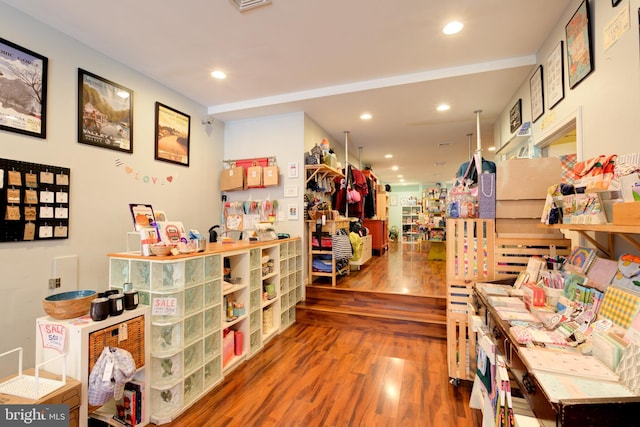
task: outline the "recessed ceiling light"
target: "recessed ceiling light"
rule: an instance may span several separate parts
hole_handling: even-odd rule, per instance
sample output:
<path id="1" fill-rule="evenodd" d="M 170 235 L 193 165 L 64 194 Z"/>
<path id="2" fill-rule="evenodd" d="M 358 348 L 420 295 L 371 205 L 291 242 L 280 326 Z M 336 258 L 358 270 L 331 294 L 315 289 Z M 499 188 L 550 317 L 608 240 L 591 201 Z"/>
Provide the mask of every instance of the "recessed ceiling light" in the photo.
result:
<path id="1" fill-rule="evenodd" d="M 370 120 L 372 117 L 373 116 L 369 113 L 365 113 L 361 114 L 360 118 L 363 120 Z"/>
<path id="2" fill-rule="evenodd" d="M 403 178 L 403 175 L 399 174 L 398 176 L 397 174 L 397 178 Z"/>
<path id="3" fill-rule="evenodd" d="M 384 157 L 384 158 L 389 159 L 393 157 L 393 155 L 391 154 L 386 154 Z"/>
<path id="4" fill-rule="evenodd" d="M 224 79 L 226 78 L 226 74 L 222 71 L 218 70 L 211 72 L 212 77 L 216 78 L 217 79 Z"/>
<path id="5" fill-rule="evenodd" d="M 450 105 L 446 104 L 441 104 L 437 106 L 437 111 L 441 111 L 440 112 L 449 110 L 451 108 Z"/>
<path id="6" fill-rule="evenodd" d="M 496 149 L 496 147 L 494 146 L 490 146 L 492 147 L 488 147 L 488 151 L 495 151 Z"/>
<path id="7" fill-rule="evenodd" d="M 445 25 L 445 26 L 442 31 L 444 34 L 448 35 L 452 35 L 457 33 L 461 31 L 464 26 L 461 22 L 456 21 L 452 21 Z"/>
<path id="8" fill-rule="evenodd" d="M 403 183 L 406 181 L 404 179 L 400 179 L 400 182 Z"/>
<path id="9" fill-rule="evenodd" d="M 434 161 L 434 166 L 441 166 L 445 165 L 445 162 L 443 161 L 436 161 L 435 163 Z"/>
<path id="10" fill-rule="evenodd" d="M 395 171 L 396 171 L 400 168 L 397 166 L 392 166 L 392 170 Z"/>

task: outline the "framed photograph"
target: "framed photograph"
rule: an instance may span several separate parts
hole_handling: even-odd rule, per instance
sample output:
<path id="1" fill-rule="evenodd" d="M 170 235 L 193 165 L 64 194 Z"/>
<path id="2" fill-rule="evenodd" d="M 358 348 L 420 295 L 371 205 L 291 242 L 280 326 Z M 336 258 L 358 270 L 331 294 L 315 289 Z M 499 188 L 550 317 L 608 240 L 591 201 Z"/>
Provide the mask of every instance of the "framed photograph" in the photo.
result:
<path id="1" fill-rule="evenodd" d="M 298 167 L 298 162 L 290 162 L 287 169 L 288 173 L 288 178 L 298 178 L 299 174 Z"/>
<path id="2" fill-rule="evenodd" d="M 133 91 L 125 87 L 105 79 L 82 69 L 78 69 L 78 142 L 128 153 L 133 153 Z"/>
<path id="3" fill-rule="evenodd" d="M 530 79 L 530 88 L 531 106 L 532 122 L 534 122 L 543 115 L 544 111 L 544 103 L 543 80 L 543 68 L 541 64 L 536 70 L 533 75 Z"/>
<path id="4" fill-rule="evenodd" d="M 510 110 L 510 132 L 513 133 L 518 130 L 518 129 L 522 124 L 522 100 L 518 99 L 514 106 Z"/>
<path id="5" fill-rule="evenodd" d="M 546 70 L 545 74 L 546 80 L 547 105 L 549 110 L 559 103 L 564 97 L 564 80 L 563 41 L 560 41 L 548 56 Z"/>
<path id="6" fill-rule="evenodd" d="M 15 44 L 0 37 L 0 89 L 0 129 L 40 138 L 46 138 L 46 106 L 48 58 Z"/>
<path id="7" fill-rule="evenodd" d="M 160 103 L 156 101 L 155 122 L 155 159 L 177 164 L 189 167 L 190 131 L 190 116 L 176 110 Z"/>
<path id="8" fill-rule="evenodd" d="M 569 87 L 572 89 L 592 72 L 594 68 L 593 53 L 590 30 L 590 17 L 588 0 L 583 0 L 579 7 L 565 27 L 567 47 L 567 54 Z"/>
<path id="9" fill-rule="evenodd" d="M 288 207 L 287 216 L 288 220 L 297 220 L 298 218 L 298 209 L 297 205 L 293 204 L 289 204 Z"/>

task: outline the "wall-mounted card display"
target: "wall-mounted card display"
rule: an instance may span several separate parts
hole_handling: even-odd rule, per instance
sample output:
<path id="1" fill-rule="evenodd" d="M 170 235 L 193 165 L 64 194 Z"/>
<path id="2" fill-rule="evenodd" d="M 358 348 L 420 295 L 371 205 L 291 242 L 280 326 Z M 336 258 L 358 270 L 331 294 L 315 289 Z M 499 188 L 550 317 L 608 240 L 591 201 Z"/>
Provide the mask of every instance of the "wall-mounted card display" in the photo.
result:
<path id="1" fill-rule="evenodd" d="M 70 169 L 62 167 L 5 159 L 0 158 L 0 242 L 23 241 L 32 241 L 68 238 L 69 218 Z"/>

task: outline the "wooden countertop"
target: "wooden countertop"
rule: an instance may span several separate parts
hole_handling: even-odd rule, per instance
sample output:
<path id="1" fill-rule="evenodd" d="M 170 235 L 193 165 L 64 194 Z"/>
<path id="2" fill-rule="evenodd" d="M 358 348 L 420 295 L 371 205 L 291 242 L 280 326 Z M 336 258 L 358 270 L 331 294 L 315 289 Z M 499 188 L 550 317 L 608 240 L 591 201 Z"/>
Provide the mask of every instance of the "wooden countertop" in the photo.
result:
<path id="1" fill-rule="evenodd" d="M 164 260 L 174 260 L 206 255 L 245 250 L 278 244 L 285 242 L 295 241 L 301 239 L 298 237 L 281 239 L 269 241 L 257 241 L 253 242 L 245 241 L 237 241 L 230 243 L 224 243 L 220 242 L 212 243 L 208 243 L 205 251 L 174 255 L 162 256 L 146 256 L 142 255 L 138 252 L 110 253 L 106 255 L 109 257 L 118 258 Z"/>

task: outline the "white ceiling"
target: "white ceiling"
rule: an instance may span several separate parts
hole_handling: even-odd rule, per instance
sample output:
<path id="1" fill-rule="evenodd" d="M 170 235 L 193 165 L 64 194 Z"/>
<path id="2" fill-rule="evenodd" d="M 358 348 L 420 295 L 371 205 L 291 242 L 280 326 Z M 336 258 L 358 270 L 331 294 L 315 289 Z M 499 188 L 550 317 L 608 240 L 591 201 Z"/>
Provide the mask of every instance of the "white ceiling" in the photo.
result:
<path id="1" fill-rule="evenodd" d="M 476 110 L 481 110 L 481 133 L 483 148 L 493 144 L 493 124 L 519 88 L 529 77 L 536 62 L 535 54 L 572 0 L 273 0 L 272 4 L 240 13 L 232 0 L 190 0 L 183 3 L 152 0 L 112 0 L 106 3 L 81 0 L 0 0 L 129 66 L 205 106 L 213 119 L 222 121 L 303 110 L 337 141 L 344 141 L 344 131 L 349 131 L 350 154 L 370 165 L 384 182 L 396 184 L 401 173 L 409 183 L 429 183 L 452 178 L 459 164 L 469 159 L 468 133 L 473 133 L 473 149 L 476 143 Z M 443 25 L 454 18 L 466 24 L 461 34 L 446 37 L 441 32 Z M 224 82 L 212 79 L 209 72 L 219 68 L 229 75 Z M 451 111 L 439 114 L 434 108 L 443 101 L 451 105 Z M 368 123 L 358 119 L 363 111 L 374 115 Z M 387 153 L 394 154 L 390 161 L 382 157 Z M 191 118 L 198 127 L 202 118 Z M 394 173 L 390 166 L 397 165 L 401 169 Z"/>

